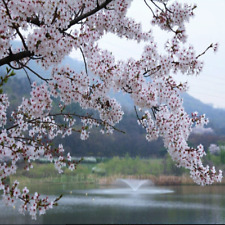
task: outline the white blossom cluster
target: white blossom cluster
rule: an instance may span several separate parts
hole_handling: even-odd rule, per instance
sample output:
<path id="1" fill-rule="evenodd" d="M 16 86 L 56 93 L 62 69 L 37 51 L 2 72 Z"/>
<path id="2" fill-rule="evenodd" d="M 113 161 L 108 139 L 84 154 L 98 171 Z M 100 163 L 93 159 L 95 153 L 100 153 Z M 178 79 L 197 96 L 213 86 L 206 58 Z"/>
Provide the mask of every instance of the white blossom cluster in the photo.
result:
<path id="1" fill-rule="evenodd" d="M 150 141 L 162 137 L 165 146 L 176 164 L 190 170 L 190 175 L 196 183 L 203 185 L 211 184 L 215 181 L 221 181 L 222 173 L 203 165 L 201 159 L 205 154 L 202 144 L 193 149 L 189 147 L 187 141 L 193 126 L 203 126 L 208 122 L 204 115 L 200 116 L 195 112 L 191 117 L 185 112 L 180 94 L 188 89 L 188 83 L 176 83 L 171 74 L 179 72 L 186 74 L 200 74 L 203 64 L 199 59 L 210 47 L 216 52 L 217 44 L 209 46 L 204 53 L 196 55 L 194 48 L 188 45 L 185 24 L 193 16 L 195 7 L 186 3 L 182 4 L 172 1 L 145 1 L 153 15 L 152 24 L 157 25 L 162 29 L 172 33 L 172 37 L 165 43 L 165 50 L 163 54 L 158 50 L 156 42 L 151 31 L 143 32 L 140 24 L 127 17 L 126 13 L 132 1 L 128 0 L 4 0 L 0 2 L 0 66 L 8 64 L 12 69 L 30 69 L 27 65 L 28 60 L 34 60 L 47 69 L 52 68 L 50 79 L 44 74 L 35 74 L 44 82 L 40 84 L 33 83 L 30 98 L 24 98 L 20 106 L 12 112 L 11 119 L 14 123 L 7 121 L 7 110 L 9 102 L 6 94 L 0 94 L 0 189 L 4 191 L 3 197 L 7 203 L 14 204 L 15 199 L 20 199 L 22 204 L 20 209 L 22 213 L 28 211 L 32 218 L 36 218 L 37 213 L 44 214 L 46 210 L 53 207 L 59 199 L 50 201 L 36 193 L 32 196 L 28 195 L 29 190 L 25 187 L 21 192 L 16 181 L 11 187 L 6 184 L 6 178 L 12 174 L 16 173 L 18 159 L 24 160 L 27 170 L 32 168 L 32 162 L 42 156 L 52 162 L 55 156 L 54 164 L 59 173 L 63 173 L 63 167 L 68 166 L 70 170 L 75 170 L 77 163 L 71 161 L 70 153 L 65 157 L 63 145 L 53 148 L 50 141 L 59 136 L 64 137 L 78 131 L 82 140 L 87 140 L 93 127 L 100 127 L 101 133 L 113 133 L 124 114 L 119 103 L 109 94 L 112 89 L 116 92 L 129 93 L 135 104 L 138 123 L 146 129 L 146 139 Z M 98 46 L 98 41 L 108 32 L 114 33 L 120 37 L 139 42 L 144 41 L 146 45 L 139 60 L 131 59 L 116 61 L 111 52 Z M 80 50 L 84 59 L 85 71 L 79 72 L 73 70 L 68 66 L 58 67 L 61 62 L 73 49 Z M 72 103 L 78 103 L 85 110 L 92 110 L 99 114 L 96 118 L 89 114 L 81 115 L 74 112 L 66 112 L 66 107 Z M 11 42 L 19 37 L 22 45 L 17 49 L 12 49 Z M 53 102 L 55 98 L 59 99 L 58 112 L 53 113 Z M 77 126 L 79 120 L 81 127 Z"/>
<path id="2" fill-rule="evenodd" d="M 210 144 L 209 148 L 208 149 L 210 153 L 210 154 L 214 155 L 218 155 L 219 154 L 221 150 L 220 147 L 215 144 Z"/>

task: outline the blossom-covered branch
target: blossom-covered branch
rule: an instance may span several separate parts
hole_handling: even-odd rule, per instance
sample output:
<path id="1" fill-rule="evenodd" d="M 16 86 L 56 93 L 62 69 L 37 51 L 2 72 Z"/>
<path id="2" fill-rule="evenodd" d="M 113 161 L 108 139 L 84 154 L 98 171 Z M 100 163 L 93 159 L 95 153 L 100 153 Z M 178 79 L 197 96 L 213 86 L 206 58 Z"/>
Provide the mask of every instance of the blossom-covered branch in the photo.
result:
<path id="1" fill-rule="evenodd" d="M 65 166 L 74 171 L 78 162 L 72 162 L 70 154 L 65 155 L 63 146 L 52 147 L 51 143 L 57 137 L 64 137 L 78 131 L 82 140 L 86 140 L 90 136 L 92 127 L 100 127 L 100 132 L 110 134 L 116 131 L 122 132 L 117 128 L 117 124 L 121 121 L 124 113 L 118 101 L 110 95 L 111 91 L 129 93 L 134 103 L 138 122 L 146 131 L 146 139 L 150 141 L 161 137 L 169 153 L 176 164 L 190 170 L 190 175 L 197 184 L 206 185 L 222 179 L 222 173 L 203 165 L 201 159 L 206 154 L 201 144 L 195 148 L 190 148 L 187 141 L 193 126 L 204 126 L 208 121 L 204 115 L 200 116 L 194 112 L 191 117 L 184 111 L 181 93 L 186 92 L 188 88 L 188 83 L 177 83 L 172 75 L 179 72 L 190 75 L 199 74 L 203 67 L 203 62 L 199 60 L 210 48 L 217 49 L 217 44 L 212 44 L 201 53 L 197 54 L 192 46 L 187 43 L 187 37 L 185 25 L 194 14 L 195 5 L 161 0 L 144 0 L 152 15 L 152 25 L 171 33 L 171 37 L 166 41 L 164 52 L 160 52 L 151 30 L 143 33 L 141 24 L 126 16 L 132 0 L 27 0 L 1 0 L 0 5 L 0 66 L 8 66 L 6 74 L 1 76 L 0 88 L 0 189 L 4 192 L 3 197 L 7 203 L 12 203 L 16 200 L 21 200 L 21 212 L 29 211 L 30 215 L 35 219 L 37 213 L 42 214 L 57 203 L 59 198 L 51 201 L 47 198 L 42 198 L 36 193 L 31 198 L 28 194 L 28 189 L 19 190 L 17 180 L 10 186 L 6 184 L 6 178 L 17 172 L 18 159 L 24 160 L 26 171 L 33 168 L 32 162 L 43 156 L 53 163 L 60 174 Z M 24 97 L 20 105 L 11 112 L 11 117 L 7 116 L 10 104 L 7 94 L 3 92 L 3 85 L 16 74 L 12 69 L 30 71 L 39 78 L 41 83 L 32 83 L 30 97 Z M 113 33 L 119 37 L 146 43 L 140 59 L 136 60 L 131 56 L 128 60 L 116 61 L 112 53 L 106 49 L 101 49 L 97 43 L 106 33 Z M 79 72 L 66 65 L 59 66 L 63 59 L 74 50 L 81 50 L 86 70 Z M 51 70 L 50 74 L 40 74 L 27 64 L 33 60 L 44 68 Z M 66 106 L 77 102 L 83 111 L 92 112 L 95 117 L 88 113 L 66 112 Z M 17 49 L 12 46 L 12 42 L 16 39 L 20 41 L 20 45 Z"/>

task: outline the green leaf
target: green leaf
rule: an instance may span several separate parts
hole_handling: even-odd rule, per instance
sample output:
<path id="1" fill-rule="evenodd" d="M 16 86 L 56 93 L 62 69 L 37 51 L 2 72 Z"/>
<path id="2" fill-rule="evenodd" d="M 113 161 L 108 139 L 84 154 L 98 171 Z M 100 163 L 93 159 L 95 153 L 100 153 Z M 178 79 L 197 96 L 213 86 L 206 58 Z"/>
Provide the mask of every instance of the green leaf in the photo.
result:
<path id="1" fill-rule="evenodd" d="M 38 47 L 41 43 L 43 41 L 39 40 L 38 40 L 35 46 L 37 49 Z"/>
<path id="2" fill-rule="evenodd" d="M 13 71 L 15 70 L 12 70 L 10 74 L 9 75 L 9 76 L 13 76 L 17 74 Z"/>

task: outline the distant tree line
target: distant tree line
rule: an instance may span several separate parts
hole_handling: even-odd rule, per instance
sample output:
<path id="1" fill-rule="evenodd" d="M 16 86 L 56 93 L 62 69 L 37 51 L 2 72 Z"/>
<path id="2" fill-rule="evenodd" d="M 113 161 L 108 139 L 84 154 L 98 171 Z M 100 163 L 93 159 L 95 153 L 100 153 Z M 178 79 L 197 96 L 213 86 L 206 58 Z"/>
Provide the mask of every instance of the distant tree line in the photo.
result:
<path id="1" fill-rule="evenodd" d="M 79 133 L 75 133 L 62 139 L 56 138 L 54 143 L 56 146 L 61 142 L 64 146 L 66 151 L 71 152 L 71 155 L 76 156 L 94 156 L 103 157 L 124 156 L 128 153 L 132 157 L 140 156 L 141 157 L 162 157 L 166 155 L 166 150 L 161 139 L 151 142 L 146 141 L 145 132 L 137 123 L 137 118 L 134 112 L 130 109 L 125 109 L 130 111 L 125 113 L 124 118 L 118 126 L 119 129 L 125 132 L 125 134 L 116 131 L 113 135 L 102 135 L 97 128 L 93 130 L 88 140 L 83 141 L 79 138 L 80 134 Z M 24 77 L 19 79 L 17 78 L 10 79 L 4 87 L 4 91 L 8 93 L 11 104 L 8 113 L 8 117 L 10 117 L 11 112 L 21 101 L 23 96 L 29 95 L 31 89 L 28 80 Z M 214 125 L 214 120 L 211 120 L 210 124 L 214 129 L 215 133 L 195 134 L 191 134 L 189 140 L 189 144 L 195 148 L 201 142 L 204 146 L 206 150 L 211 143 L 217 143 L 225 140 L 224 129 L 225 131 L 225 126 L 217 129 Z M 82 112 L 82 109 L 77 104 L 73 104 L 66 110 L 71 111 Z M 187 105 L 190 112 L 191 104 L 190 98 Z M 204 111 L 208 107 L 201 103 L 201 107 Z M 210 115 L 213 115 L 213 110 L 217 113 L 217 109 L 210 109 Z M 223 112 L 219 110 L 219 113 Z"/>

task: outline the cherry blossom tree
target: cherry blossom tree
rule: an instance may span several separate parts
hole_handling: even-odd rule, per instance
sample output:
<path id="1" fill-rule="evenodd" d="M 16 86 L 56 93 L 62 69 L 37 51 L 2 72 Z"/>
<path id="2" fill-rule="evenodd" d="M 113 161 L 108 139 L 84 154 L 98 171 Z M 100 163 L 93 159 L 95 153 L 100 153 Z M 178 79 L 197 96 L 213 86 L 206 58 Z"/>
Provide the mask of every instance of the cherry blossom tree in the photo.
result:
<path id="1" fill-rule="evenodd" d="M 41 157 L 45 157 L 54 164 L 59 173 L 63 173 L 63 167 L 68 166 L 72 171 L 77 167 L 76 162 L 72 162 L 70 154 L 63 154 L 64 149 L 61 144 L 55 149 L 51 144 L 56 137 L 64 137 L 78 131 L 82 140 L 86 140 L 89 136 L 92 128 L 98 126 L 101 132 L 109 134 L 120 131 L 116 126 L 124 115 L 119 102 L 108 94 L 112 91 L 128 93 L 133 100 L 138 123 L 146 130 L 146 138 L 149 142 L 162 136 L 164 144 L 175 163 L 190 170 L 190 175 L 197 184 L 206 185 L 222 179 L 222 172 L 217 173 L 214 167 L 204 166 L 201 159 L 205 154 L 202 144 L 194 148 L 188 146 L 187 141 L 192 128 L 198 126 L 204 126 L 208 121 L 205 116 L 194 113 L 190 116 L 185 112 L 182 103 L 181 93 L 187 91 L 187 83 L 177 83 L 172 74 L 180 73 L 192 75 L 201 73 L 203 65 L 199 58 L 210 49 L 216 50 L 217 44 L 210 44 L 204 52 L 197 54 L 192 46 L 187 43 L 187 37 L 185 25 L 194 14 L 196 6 L 172 1 L 160 0 L 143 0 L 152 15 L 151 26 L 157 26 L 172 36 L 165 44 L 163 54 L 158 50 L 156 41 L 149 27 L 149 32 L 143 32 L 140 24 L 125 16 L 132 0 L 0 0 L 0 66 L 7 68 L 1 76 L 0 91 L 0 159 L 0 188 L 3 192 L 3 198 L 8 205 L 19 199 L 21 203 L 20 210 L 22 214 L 28 211 L 34 219 L 38 213 L 43 215 L 46 210 L 56 205 L 61 196 L 53 201 L 47 197 L 43 198 L 37 193 L 30 195 L 27 187 L 20 189 L 17 180 L 11 186 L 6 184 L 6 178 L 16 173 L 19 159 L 24 161 L 26 171 L 32 168 L 32 162 Z M 40 79 L 40 84 L 32 83 L 32 90 L 28 99 L 24 97 L 19 107 L 12 112 L 11 117 L 7 117 L 7 110 L 10 104 L 7 94 L 2 92 L 4 84 L 15 74 L 17 70 L 23 70 L 29 79 L 28 70 Z M 116 61 L 112 53 L 98 46 L 98 42 L 106 33 L 114 33 L 119 37 L 146 43 L 140 59 L 136 60 L 132 58 L 125 60 Z M 81 72 L 76 71 L 67 66 L 58 66 L 62 61 L 73 50 L 78 50 L 82 53 L 85 69 Z M 67 112 L 65 108 L 72 103 L 78 103 L 84 110 L 97 112 L 98 118 L 89 113 L 82 115 L 75 112 Z M 45 69 L 51 68 L 51 74 L 39 74 L 29 66 L 29 61 L 35 61 Z M 21 44 L 19 48 L 13 48 L 11 42 L 18 38 Z M 53 112 L 53 99 L 59 99 L 58 110 Z M 82 124 L 81 128 L 76 128 L 78 123 Z"/>
<path id="2" fill-rule="evenodd" d="M 210 144 L 209 149 L 208 149 L 210 153 L 210 154 L 215 155 L 219 155 L 220 151 L 221 151 L 219 146 L 218 146 L 215 144 Z"/>

